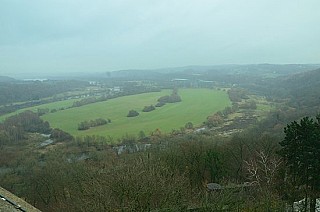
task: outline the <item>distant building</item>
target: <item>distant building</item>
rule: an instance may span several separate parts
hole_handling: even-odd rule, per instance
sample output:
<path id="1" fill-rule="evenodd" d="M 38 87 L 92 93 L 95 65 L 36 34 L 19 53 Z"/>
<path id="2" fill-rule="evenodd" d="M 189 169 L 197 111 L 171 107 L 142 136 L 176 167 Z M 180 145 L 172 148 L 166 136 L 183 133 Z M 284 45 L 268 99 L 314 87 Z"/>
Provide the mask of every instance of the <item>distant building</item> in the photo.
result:
<path id="1" fill-rule="evenodd" d="M 121 88 L 117 86 L 113 87 L 112 91 L 115 92 L 120 92 L 121 90 Z"/>
<path id="2" fill-rule="evenodd" d="M 174 84 L 174 85 L 180 87 L 188 87 L 190 84 L 190 80 L 188 79 L 177 78 L 170 80 L 175 83 Z"/>
<path id="3" fill-rule="evenodd" d="M 41 82 L 48 81 L 48 79 L 44 78 L 37 78 L 33 79 L 23 79 L 23 81 L 40 81 Z"/>
<path id="4" fill-rule="evenodd" d="M 204 80 L 198 80 L 199 87 L 204 88 L 212 88 L 214 84 L 214 81 Z"/>

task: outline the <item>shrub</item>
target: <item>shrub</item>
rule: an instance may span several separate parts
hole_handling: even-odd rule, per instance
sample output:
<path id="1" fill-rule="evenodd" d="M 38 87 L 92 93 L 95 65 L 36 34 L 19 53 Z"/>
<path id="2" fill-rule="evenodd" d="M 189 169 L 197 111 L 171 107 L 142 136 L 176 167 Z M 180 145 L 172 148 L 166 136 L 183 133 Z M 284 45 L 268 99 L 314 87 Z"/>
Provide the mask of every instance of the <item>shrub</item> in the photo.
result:
<path id="1" fill-rule="evenodd" d="M 139 113 L 138 112 L 134 110 L 130 110 L 127 116 L 128 117 L 134 117 L 139 115 Z"/>
<path id="2" fill-rule="evenodd" d="M 155 107 L 152 105 L 148 106 L 145 106 L 142 111 L 145 112 L 149 112 L 155 110 Z"/>

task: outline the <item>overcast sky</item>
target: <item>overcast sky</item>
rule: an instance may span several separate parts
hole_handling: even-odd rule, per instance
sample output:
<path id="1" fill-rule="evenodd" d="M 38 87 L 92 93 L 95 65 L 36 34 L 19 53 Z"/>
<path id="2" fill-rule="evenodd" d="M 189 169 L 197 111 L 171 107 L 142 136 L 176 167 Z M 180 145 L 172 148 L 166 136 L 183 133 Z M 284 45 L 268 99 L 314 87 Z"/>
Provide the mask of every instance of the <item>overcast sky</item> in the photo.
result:
<path id="1" fill-rule="evenodd" d="M 39 73 L 90 72 L 109 71 L 121 69 L 143 69 L 195 65 L 236 64 L 269 63 L 320 63 L 320 0 L 314 0 L 0 0 L 0 75 L 27 73 Z"/>

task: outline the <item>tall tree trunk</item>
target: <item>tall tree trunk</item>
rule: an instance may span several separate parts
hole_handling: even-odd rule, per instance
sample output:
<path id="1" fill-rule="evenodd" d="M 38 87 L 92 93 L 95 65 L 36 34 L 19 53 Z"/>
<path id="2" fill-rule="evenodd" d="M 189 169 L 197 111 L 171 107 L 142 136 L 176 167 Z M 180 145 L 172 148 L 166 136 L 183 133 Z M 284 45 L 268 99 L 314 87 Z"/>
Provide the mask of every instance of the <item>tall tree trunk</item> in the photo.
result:
<path id="1" fill-rule="evenodd" d="M 305 196 L 304 207 L 304 211 L 307 212 L 308 210 L 308 195 L 306 190 L 305 192 Z"/>
<path id="2" fill-rule="evenodd" d="M 311 199 L 310 197 L 310 212 L 315 212 L 316 210 L 316 198 L 312 197 Z"/>

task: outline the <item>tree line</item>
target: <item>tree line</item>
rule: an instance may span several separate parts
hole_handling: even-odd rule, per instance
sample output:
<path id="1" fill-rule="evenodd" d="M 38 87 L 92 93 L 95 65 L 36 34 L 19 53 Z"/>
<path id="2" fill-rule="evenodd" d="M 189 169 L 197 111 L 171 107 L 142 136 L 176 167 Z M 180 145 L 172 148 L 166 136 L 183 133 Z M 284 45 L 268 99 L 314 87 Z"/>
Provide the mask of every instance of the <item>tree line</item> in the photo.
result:
<path id="1" fill-rule="evenodd" d="M 73 90 L 77 88 L 83 88 L 89 84 L 82 81 L 75 81 L 71 80 L 69 81 L 42 81 L 44 82 L 36 81 L 32 81 L 28 82 L 22 81 L 17 81 L 9 83 L 1 83 L 0 86 L 1 93 L 0 94 L 0 105 L 4 105 L 16 102 L 35 101 L 39 100 L 43 98 L 50 97 L 64 92 Z"/>
<path id="2" fill-rule="evenodd" d="M 112 122 L 110 121 L 112 120 L 108 119 L 98 118 L 98 119 L 87 121 L 80 122 L 78 125 L 78 130 L 88 130 L 89 128 L 98 126 L 105 125 Z"/>

